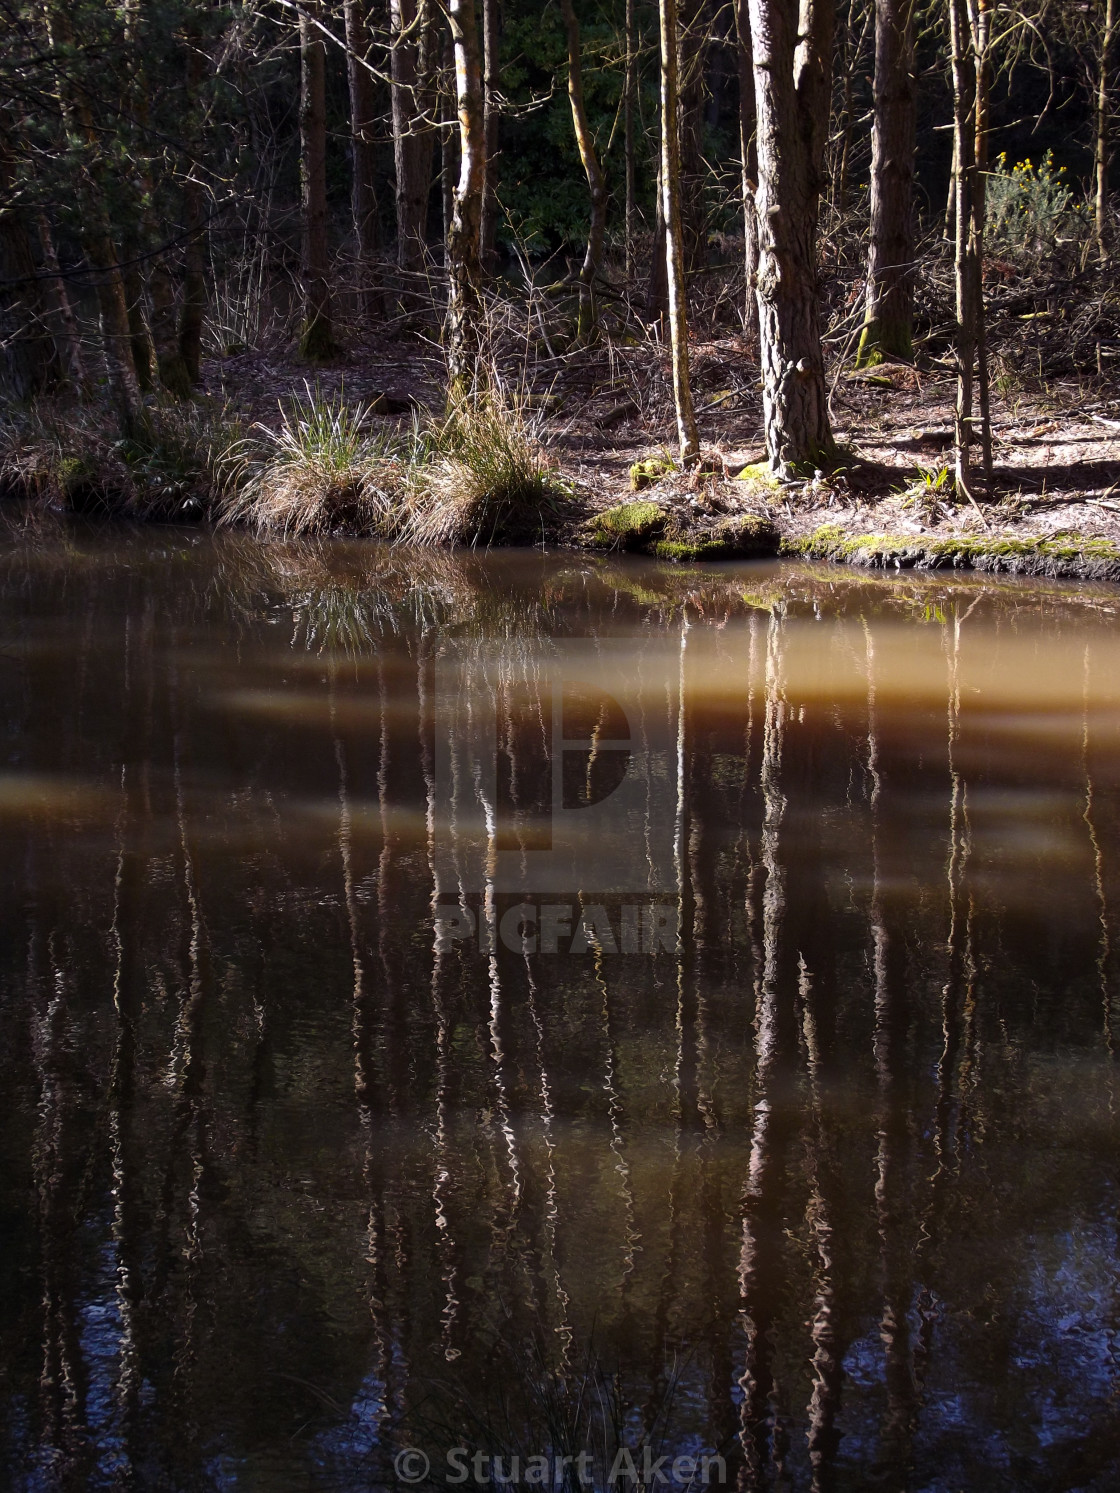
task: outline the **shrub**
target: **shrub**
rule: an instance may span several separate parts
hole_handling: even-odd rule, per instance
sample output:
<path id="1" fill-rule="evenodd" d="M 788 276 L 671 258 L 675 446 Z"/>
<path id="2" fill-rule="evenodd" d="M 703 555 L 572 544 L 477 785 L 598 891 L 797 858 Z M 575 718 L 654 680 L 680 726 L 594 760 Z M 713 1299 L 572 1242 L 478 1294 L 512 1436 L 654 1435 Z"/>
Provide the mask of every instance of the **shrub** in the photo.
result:
<path id="1" fill-rule="evenodd" d="M 1087 205 L 1075 200 L 1073 192 L 1065 180 L 1065 167 L 1055 167 L 1051 151 L 1036 166 L 1029 158 L 1009 168 L 1005 152 L 1001 154 L 986 177 L 985 230 L 990 242 L 1010 258 L 1023 262 L 1036 263 L 1052 252 L 1057 243 L 1081 240 L 1090 228 Z"/>

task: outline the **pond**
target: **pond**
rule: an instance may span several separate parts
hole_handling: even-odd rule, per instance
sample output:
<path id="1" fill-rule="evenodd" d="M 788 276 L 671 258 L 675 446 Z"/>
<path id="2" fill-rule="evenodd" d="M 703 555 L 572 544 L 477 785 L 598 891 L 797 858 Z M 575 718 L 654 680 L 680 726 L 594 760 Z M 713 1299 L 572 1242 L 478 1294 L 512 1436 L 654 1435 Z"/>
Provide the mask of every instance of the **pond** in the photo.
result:
<path id="1" fill-rule="evenodd" d="M 0 1085 L 0 1480 L 6 1488 L 340 1489 L 461 1486 L 1108 1489 L 1120 1479 L 1120 1127 L 1120 591 L 1100 586 L 754 564 L 690 570 L 569 553 L 412 554 L 355 543 L 263 546 L 241 535 L 34 528 L 0 535 Z"/>

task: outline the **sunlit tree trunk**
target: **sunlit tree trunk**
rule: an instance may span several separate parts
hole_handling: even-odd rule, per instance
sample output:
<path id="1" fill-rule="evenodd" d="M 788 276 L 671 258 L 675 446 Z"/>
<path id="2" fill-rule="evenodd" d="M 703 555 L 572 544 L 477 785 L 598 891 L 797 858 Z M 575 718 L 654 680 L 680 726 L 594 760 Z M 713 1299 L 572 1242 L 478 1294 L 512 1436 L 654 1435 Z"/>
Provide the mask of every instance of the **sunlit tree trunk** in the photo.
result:
<path id="1" fill-rule="evenodd" d="M 833 0 L 802 0 L 800 20 L 797 5 L 788 0 L 749 0 L 757 118 L 759 178 L 756 200 L 759 235 L 758 295 L 763 383 L 764 422 L 770 467 L 784 477 L 803 475 L 831 459 L 834 449 L 827 409 L 817 292 L 816 236 L 829 114 L 834 13 Z"/>
<path id="2" fill-rule="evenodd" d="M 325 43 L 311 13 L 300 11 L 301 86 L 300 117 L 302 232 L 303 323 L 300 340 L 300 355 L 315 360 L 330 358 L 335 353 L 331 310 L 326 169 Z"/>
<path id="3" fill-rule="evenodd" d="M 1095 228 L 1098 251 L 1103 260 L 1107 255 L 1109 243 L 1108 215 L 1109 195 L 1108 181 L 1111 156 L 1111 92 L 1113 57 L 1116 27 L 1116 0 L 1106 0 L 1101 37 L 1095 112 Z"/>
<path id="4" fill-rule="evenodd" d="M 448 292 L 447 357 L 452 393 L 461 397 L 477 387 L 483 328 L 481 285 L 481 219 L 485 169 L 485 141 L 482 85 L 475 0 L 449 0 L 448 11 L 453 39 L 460 138 L 460 174 L 455 193 L 447 249 Z"/>
<path id="5" fill-rule="evenodd" d="M 916 101 L 913 34 L 914 0 L 876 0 L 876 34 L 871 189 L 871 238 L 868 266 L 866 318 L 857 356 L 857 366 L 866 367 L 888 356 L 909 360 L 913 355 L 912 336 L 914 270 L 914 239 L 912 215 L 912 193 L 916 144 Z"/>
<path id="6" fill-rule="evenodd" d="M 489 273 L 493 271 L 496 258 L 496 241 L 498 210 L 497 185 L 497 163 L 500 121 L 497 96 L 500 73 L 500 16 L 498 0 L 483 0 L 483 91 L 485 158 L 486 162 L 481 229 L 481 250 L 483 267 Z"/>
<path id="7" fill-rule="evenodd" d="M 989 163 L 990 101 L 993 73 L 991 57 L 991 0 L 974 0 L 969 12 L 972 29 L 975 76 L 975 171 L 971 233 L 971 260 L 973 267 L 976 327 L 977 385 L 981 419 L 980 433 L 985 482 L 990 490 L 993 480 L 993 461 L 990 412 L 990 388 L 983 281 L 984 238 L 986 214 L 986 182 Z"/>
<path id="8" fill-rule="evenodd" d="M 366 65 L 370 47 L 363 0 L 345 0 L 344 15 L 347 56 L 352 168 L 351 185 L 351 207 L 355 235 L 358 308 L 360 318 L 367 323 L 376 315 L 379 305 L 375 260 L 378 247 L 377 206 L 375 188 L 376 151 L 375 146 L 375 117 L 372 76 Z"/>
<path id="9" fill-rule="evenodd" d="M 679 34 L 676 0 L 659 0 L 661 60 L 661 111 L 662 143 L 660 183 L 665 231 L 665 255 L 674 401 L 681 461 L 685 466 L 695 462 L 699 454 L 699 441 L 690 385 L 687 315 L 685 288 L 680 193 L 679 108 Z"/>
<path id="10" fill-rule="evenodd" d="M 606 223 L 607 194 L 595 147 L 594 137 L 588 121 L 583 94 L 579 26 L 571 0 L 561 0 L 561 10 L 566 27 L 569 67 L 568 90 L 575 135 L 590 194 L 590 220 L 585 258 L 581 269 L 577 339 L 582 342 L 591 336 L 595 321 L 594 282 L 600 271 Z"/>

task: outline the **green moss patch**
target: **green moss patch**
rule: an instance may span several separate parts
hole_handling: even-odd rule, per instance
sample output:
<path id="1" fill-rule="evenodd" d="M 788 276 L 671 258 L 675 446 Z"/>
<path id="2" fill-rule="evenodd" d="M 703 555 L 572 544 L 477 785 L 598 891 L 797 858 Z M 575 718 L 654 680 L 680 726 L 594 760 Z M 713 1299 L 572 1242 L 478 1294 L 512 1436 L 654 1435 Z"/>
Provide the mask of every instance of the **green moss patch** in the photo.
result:
<path id="1" fill-rule="evenodd" d="M 669 458 L 649 458 L 633 464 L 629 469 L 630 485 L 632 491 L 637 492 L 649 487 L 677 470 L 675 464 Z"/>
<path id="2" fill-rule="evenodd" d="M 680 563 L 695 561 L 772 556 L 778 553 L 779 537 L 774 526 L 768 519 L 749 514 L 719 519 L 711 524 L 693 531 L 675 532 L 653 543 L 648 551 L 658 558 Z"/>
<path id="3" fill-rule="evenodd" d="M 1108 540 L 1072 534 L 1045 538 L 1020 538 L 1006 535 L 910 536 L 883 534 L 849 534 L 837 525 L 824 525 L 808 535 L 784 537 L 780 547 L 784 555 L 823 559 L 875 568 L 969 568 L 982 571 L 1004 571 L 1017 574 L 1120 579 L 1120 546 Z"/>
<path id="4" fill-rule="evenodd" d="M 587 522 L 587 531 L 593 543 L 608 547 L 632 550 L 640 548 L 664 532 L 667 514 L 655 503 L 647 500 L 620 504 L 592 516 Z"/>

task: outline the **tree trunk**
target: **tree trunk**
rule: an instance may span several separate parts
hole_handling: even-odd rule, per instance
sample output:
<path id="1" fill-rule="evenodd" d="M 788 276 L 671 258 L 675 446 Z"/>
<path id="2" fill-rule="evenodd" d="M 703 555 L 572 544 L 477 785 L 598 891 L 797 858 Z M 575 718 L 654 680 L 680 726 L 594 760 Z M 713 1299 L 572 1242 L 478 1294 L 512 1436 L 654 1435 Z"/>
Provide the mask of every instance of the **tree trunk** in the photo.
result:
<path id="1" fill-rule="evenodd" d="M 447 263 L 447 250 L 453 213 L 455 184 L 458 176 L 458 133 L 456 111 L 454 52 L 451 34 L 449 30 L 444 34 L 441 67 L 443 77 L 448 80 L 446 87 L 441 83 L 441 152 L 440 181 L 442 216 L 442 228 L 445 268 Z"/>
<path id="2" fill-rule="evenodd" d="M 661 63 L 661 190 L 665 231 L 665 255 L 674 401 L 681 463 L 686 466 L 695 463 L 699 455 L 699 440 L 690 386 L 687 316 L 685 292 L 680 190 L 680 156 L 678 70 L 679 33 L 676 0 L 659 0 Z"/>
<path id="3" fill-rule="evenodd" d="M 85 251 L 94 269 L 101 333 L 110 392 L 124 433 L 131 433 L 139 418 L 142 407 L 141 392 L 132 355 L 132 347 L 127 305 L 117 252 L 103 214 L 95 210 L 89 214 L 94 219 L 92 229 L 84 238 Z"/>
<path id="4" fill-rule="evenodd" d="M 744 265 L 745 285 L 744 328 L 749 344 L 756 347 L 759 337 L 759 325 L 757 299 L 757 280 L 759 257 L 758 225 L 755 198 L 757 182 L 756 117 L 754 83 L 751 54 L 748 0 L 736 0 L 735 16 L 738 45 L 739 115 L 741 180 L 744 232 Z"/>
<path id="5" fill-rule="evenodd" d="M 975 169 L 973 190 L 970 256 L 973 278 L 977 364 L 977 388 L 981 415 L 980 433 L 985 483 L 990 493 L 993 480 L 993 460 L 990 409 L 990 386 L 986 334 L 986 320 L 983 287 L 983 258 L 986 211 L 986 178 L 989 161 L 990 95 L 992 83 L 991 45 L 991 0 L 975 0 L 969 11 L 972 34 L 975 74 Z"/>
<path id="6" fill-rule="evenodd" d="M 871 189 L 871 239 L 868 267 L 866 318 L 857 355 L 857 367 L 867 367 L 886 358 L 912 359 L 912 336 L 914 269 L 914 240 L 912 216 L 912 193 L 916 145 L 916 101 L 913 28 L 914 0 L 876 0 L 876 28 Z"/>
<path id="7" fill-rule="evenodd" d="M 662 152 L 659 148 L 656 170 L 656 211 L 653 242 L 650 258 L 645 300 L 647 316 L 653 321 L 663 323 L 668 313 L 668 301 L 666 235 L 664 208 L 665 195 L 663 185 Z"/>
<path id="8" fill-rule="evenodd" d="M 44 269 L 48 277 L 45 282 L 47 293 L 53 304 L 53 312 L 57 327 L 55 341 L 64 374 L 83 398 L 88 392 L 88 382 L 83 359 L 79 329 L 67 288 L 61 273 L 57 252 L 49 221 L 41 209 L 35 216 Z"/>
<path id="9" fill-rule="evenodd" d="M 375 190 L 375 117 L 372 75 L 365 65 L 370 47 L 363 0 L 345 0 L 344 11 L 349 97 L 352 168 L 351 185 L 351 203 L 356 253 L 357 308 L 361 322 L 369 323 L 380 310 L 380 296 L 377 282 L 376 257 L 378 246 L 377 206 Z"/>
<path id="10" fill-rule="evenodd" d="M 969 55 L 971 43 L 965 11 L 965 0 L 950 0 L 949 12 L 954 118 L 955 199 L 954 204 L 958 382 L 955 422 L 955 479 L 958 495 L 974 500 L 970 453 L 973 442 L 973 385 L 977 339 L 978 298 L 973 227 L 975 168 L 974 94 L 976 81 Z"/>
<path id="11" fill-rule="evenodd" d="M 150 391 L 153 381 L 152 376 L 154 357 L 151 335 L 146 321 L 144 305 L 144 283 L 138 260 L 140 247 L 139 238 L 135 233 L 129 233 L 123 243 L 124 264 L 121 271 L 128 314 L 132 355 L 139 385 L 142 391 Z"/>
<path id="12" fill-rule="evenodd" d="M 834 0 L 801 0 L 801 19 L 787 0 L 749 0 L 757 120 L 759 179 L 756 200 L 759 235 L 758 295 L 766 440 L 771 469 L 782 477 L 803 476 L 833 459 L 834 445 L 828 418 L 817 294 L 816 234 L 829 118 Z"/>
<path id="13" fill-rule="evenodd" d="M 483 321 L 481 286 L 481 221 L 485 168 L 485 140 L 482 87 L 475 0 L 449 0 L 448 7 L 454 50 L 460 141 L 460 173 L 455 193 L 447 249 L 448 291 L 447 340 L 448 370 L 452 396 L 463 398 L 477 391 L 480 382 Z"/>
<path id="14" fill-rule="evenodd" d="M 301 66 L 300 125 L 301 166 L 303 321 L 299 347 L 301 355 L 315 361 L 330 358 L 335 352 L 331 311 L 326 170 L 325 43 L 309 12 L 301 11 L 299 22 Z"/>
<path id="15" fill-rule="evenodd" d="M 500 118 L 498 106 L 498 80 L 500 76 L 500 17 L 498 0 L 482 0 L 483 26 L 483 96 L 485 155 L 486 162 L 481 225 L 481 252 L 483 268 L 488 274 L 493 272 L 496 261 L 496 240 L 498 213 L 497 182 L 497 164 Z"/>
<path id="16" fill-rule="evenodd" d="M 179 349 L 191 384 L 198 385 L 201 381 L 202 336 L 207 303 L 206 266 L 207 254 L 207 195 L 205 187 L 191 172 L 183 182 L 183 200 L 186 234 L 184 253 L 184 291 L 178 334 Z"/>
<path id="17" fill-rule="evenodd" d="M 1095 227 L 1098 251 L 1102 260 L 1107 258 L 1109 234 L 1108 221 L 1108 181 L 1111 153 L 1111 90 L 1112 58 L 1116 27 L 1116 0 L 1106 0 L 1099 58 L 1099 67 L 1096 97 L 1095 140 Z"/>
<path id="18" fill-rule="evenodd" d="M 420 305 L 425 284 L 426 233 L 434 144 L 432 121 L 434 66 L 434 14 L 431 0 L 391 0 L 391 102 L 396 184 L 397 261 L 402 279 L 402 304 L 414 308 Z"/>
<path id="19" fill-rule="evenodd" d="M 595 147 L 594 137 L 588 121 L 583 94 L 579 26 L 571 0 L 561 0 L 561 11 L 566 26 L 569 67 L 568 90 L 575 135 L 590 194 L 590 218 L 587 247 L 580 275 L 580 284 L 577 341 L 586 342 L 592 335 L 595 323 L 594 284 L 601 267 L 606 222 L 607 194 Z"/>

